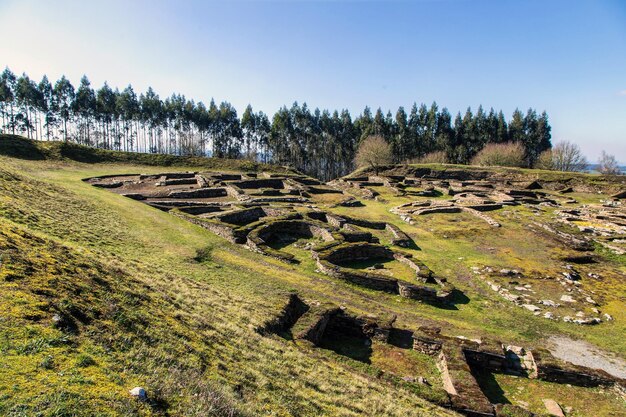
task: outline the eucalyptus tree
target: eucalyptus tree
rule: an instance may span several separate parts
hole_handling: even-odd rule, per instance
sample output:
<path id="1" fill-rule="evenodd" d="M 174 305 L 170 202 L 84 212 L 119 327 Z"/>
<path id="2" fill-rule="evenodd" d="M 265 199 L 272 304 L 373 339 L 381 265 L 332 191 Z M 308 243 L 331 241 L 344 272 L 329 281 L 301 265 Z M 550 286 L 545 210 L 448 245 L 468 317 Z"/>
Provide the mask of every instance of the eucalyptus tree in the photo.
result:
<path id="1" fill-rule="evenodd" d="M 140 119 L 143 129 L 143 149 L 145 152 L 156 153 L 159 148 L 157 141 L 157 137 L 160 133 L 159 129 L 163 124 L 163 104 L 159 97 L 150 86 L 145 94 L 141 94 L 139 98 L 140 112 Z M 182 133 L 185 126 L 184 114 L 184 108 L 185 100 L 184 96 L 177 96 L 177 118 L 179 121 L 179 133 Z"/>
<path id="2" fill-rule="evenodd" d="M 267 163 L 270 157 L 269 140 L 271 132 L 271 124 L 267 115 L 260 110 L 255 117 L 255 128 L 256 140 L 261 151 L 261 158 L 263 162 Z"/>
<path id="3" fill-rule="evenodd" d="M 130 84 L 116 97 L 116 113 L 120 115 L 122 122 L 122 126 L 124 141 L 124 150 L 139 150 L 134 148 L 138 133 L 136 124 L 139 118 L 140 108 L 137 96 Z"/>
<path id="4" fill-rule="evenodd" d="M 504 143 L 510 141 L 510 137 L 508 125 L 505 118 L 504 113 L 500 110 L 497 117 L 496 140 L 497 143 Z"/>
<path id="5" fill-rule="evenodd" d="M 366 106 L 363 111 L 361 115 L 356 118 L 354 122 L 354 127 L 358 136 L 357 142 L 361 143 L 360 142 L 367 137 L 372 134 L 373 124 L 373 119 L 370 108 Z"/>
<path id="6" fill-rule="evenodd" d="M 43 96 L 36 83 L 25 74 L 17 79 L 15 90 L 15 98 L 17 106 L 19 107 L 20 113 L 15 116 L 19 126 L 21 124 L 20 131 L 26 131 L 29 138 L 39 139 L 40 133 L 38 129 L 39 125 L 39 113 L 43 111 L 44 104 L 43 101 Z"/>
<path id="7" fill-rule="evenodd" d="M 525 138 L 525 128 L 524 115 L 520 110 L 516 108 L 509 123 L 508 130 L 508 136 L 510 141 L 515 142 L 523 142 Z"/>
<path id="8" fill-rule="evenodd" d="M 79 87 L 77 89 L 72 109 L 78 123 L 78 141 L 87 145 L 92 145 L 91 128 L 93 123 L 95 123 L 96 107 L 96 96 L 91 84 L 86 75 L 81 78 Z"/>
<path id="9" fill-rule="evenodd" d="M 241 117 L 241 125 L 245 146 L 245 157 L 250 158 L 252 154 L 254 145 L 256 141 L 256 116 L 253 111 L 252 107 L 249 103 Z"/>
<path id="10" fill-rule="evenodd" d="M 444 107 L 437 115 L 437 125 L 435 137 L 434 145 L 431 151 L 445 151 L 449 144 L 453 139 L 454 135 L 454 131 L 452 125 L 452 117 L 447 108 Z"/>
<path id="11" fill-rule="evenodd" d="M 67 141 L 69 137 L 68 132 L 68 123 L 71 119 L 72 113 L 72 109 L 75 95 L 75 91 L 73 86 L 65 76 L 61 76 L 63 77 L 55 83 L 54 90 L 54 95 L 58 108 L 59 116 L 63 122 L 63 129 L 62 129 L 64 140 Z"/>
<path id="12" fill-rule="evenodd" d="M 54 138 L 54 131 L 57 126 L 58 128 L 58 118 L 57 116 L 59 109 L 55 98 L 53 86 L 49 81 L 46 75 L 44 75 L 38 86 L 38 89 L 41 94 L 41 109 L 44 115 L 44 125 L 46 132 L 46 140 L 50 140 Z"/>
<path id="13" fill-rule="evenodd" d="M 117 97 L 115 92 L 106 83 L 95 93 L 95 109 L 94 114 L 96 123 L 98 123 L 101 130 L 99 133 L 101 140 L 100 146 L 104 148 L 111 149 L 115 146 L 115 144 L 120 139 L 115 137 L 111 132 L 112 125 L 117 119 Z"/>
<path id="14" fill-rule="evenodd" d="M 2 118 L 3 122 L 1 127 L 2 131 L 11 130 L 11 134 L 15 134 L 15 127 L 16 129 L 14 114 L 14 102 L 15 98 L 14 93 L 16 81 L 15 75 L 14 75 L 7 66 L 0 76 L 0 110 L 2 114 Z"/>
<path id="15" fill-rule="evenodd" d="M 396 113 L 394 122 L 396 127 L 394 130 L 394 135 L 392 143 L 392 146 L 394 150 L 396 160 L 399 162 L 403 162 L 407 160 L 410 154 L 410 146 L 412 138 L 408 124 L 408 117 L 404 109 L 401 105 L 398 109 Z"/>

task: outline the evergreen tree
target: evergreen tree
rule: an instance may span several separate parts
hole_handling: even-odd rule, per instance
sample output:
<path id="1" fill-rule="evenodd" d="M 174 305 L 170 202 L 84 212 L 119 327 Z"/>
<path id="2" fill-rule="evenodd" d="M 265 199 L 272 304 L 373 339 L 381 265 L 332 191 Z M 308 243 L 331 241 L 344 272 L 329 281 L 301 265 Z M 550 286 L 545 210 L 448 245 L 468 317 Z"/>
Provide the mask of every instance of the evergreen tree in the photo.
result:
<path id="1" fill-rule="evenodd" d="M 410 153 L 411 141 L 411 135 L 409 134 L 408 121 L 407 115 L 403 107 L 399 107 L 396 113 L 395 120 L 395 132 L 394 139 L 392 143 L 392 147 L 394 150 L 395 159 L 399 162 L 403 162 L 407 160 Z"/>

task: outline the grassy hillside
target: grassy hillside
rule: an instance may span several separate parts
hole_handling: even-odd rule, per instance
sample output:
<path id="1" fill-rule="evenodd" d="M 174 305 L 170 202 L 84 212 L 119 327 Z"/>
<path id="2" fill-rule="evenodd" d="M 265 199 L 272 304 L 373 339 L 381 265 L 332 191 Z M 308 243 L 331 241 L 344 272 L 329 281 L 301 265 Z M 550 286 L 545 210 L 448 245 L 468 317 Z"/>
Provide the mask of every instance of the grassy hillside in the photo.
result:
<path id="1" fill-rule="evenodd" d="M 87 163 L 127 163 L 151 166 L 172 167 L 187 167 L 218 170 L 259 171 L 268 170 L 282 172 L 290 172 L 288 169 L 247 160 L 197 157 L 191 156 L 179 156 L 164 154 L 155 154 L 115 151 L 107 150 L 84 146 L 69 142 L 55 141 L 46 142 L 30 140 L 16 135 L 0 134 L 0 155 L 30 160 L 42 160 L 73 161 Z"/>
<path id="2" fill-rule="evenodd" d="M 591 328 L 541 319 L 495 296 L 482 281 L 472 280 L 471 265 L 486 265 L 554 273 L 554 258 L 568 253 L 526 230 L 518 220 L 536 215 L 522 206 L 514 214 L 499 212 L 493 216 L 505 226 L 496 233 L 481 223 L 468 226 L 453 217 L 435 216 L 411 228 L 388 208 L 406 201 L 380 188 L 381 199 L 364 201 L 365 207 L 332 209 L 337 213 L 393 223 L 407 232 L 419 247 L 408 250 L 461 291 L 453 306 L 443 308 L 359 287 L 320 275 L 308 252 L 293 246 L 287 247 L 302 263 L 290 265 L 246 250 L 180 218 L 81 181 L 85 177 L 127 173 L 154 173 L 195 169 L 236 170 L 283 170 L 239 161 L 132 154 L 95 150 L 62 143 L 36 143 L 11 136 L 0 139 L 0 248 L 0 415 L 17 416 L 134 415 L 153 416 L 260 415 L 283 416 L 433 416 L 458 415 L 440 406 L 445 400 L 437 383 L 431 387 L 405 383 L 402 373 L 438 378 L 433 362 L 406 351 L 385 352 L 390 346 L 374 346 L 369 363 L 338 352 L 345 350 L 363 350 L 363 346 L 333 346 L 323 349 L 273 336 L 262 336 L 255 330 L 276 317 L 294 292 L 307 301 L 333 302 L 359 314 L 397 315 L 396 327 L 414 330 L 421 325 L 438 325 L 446 335 L 486 336 L 523 346 L 538 346 L 552 333 L 588 341 L 622 358 L 626 358 L 625 257 L 607 255 L 603 286 L 595 289 L 615 321 Z M 626 412 L 622 401 L 613 392 L 502 377 L 499 385 L 515 392 L 514 398 L 539 409 L 543 398 L 554 398 L 573 407 L 573 416 L 608 416 Z M 144 403 L 131 399 L 127 391 L 136 386 L 146 387 L 150 401 Z M 598 195 L 574 195 L 582 201 L 594 201 Z"/>
<path id="3" fill-rule="evenodd" d="M 328 357 L 307 347 L 286 343 L 283 339 L 260 336 L 254 329 L 276 316 L 295 287 L 281 278 L 281 268 L 261 257 L 235 247 L 197 226 L 129 199 L 100 190 L 80 181 L 83 177 L 122 172 L 158 172 L 161 167 L 115 164 L 86 164 L 48 156 L 31 160 L 0 157 L 0 373 L 0 414 L 13 416 L 136 415 L 453 415 L 423 399 L 411 389 Z M 146 387 L 150 401 L 145 403 L 132 400 L 127 391 L 135 386 Z M 176 162 L 181 171 L 190 168 Z"/>

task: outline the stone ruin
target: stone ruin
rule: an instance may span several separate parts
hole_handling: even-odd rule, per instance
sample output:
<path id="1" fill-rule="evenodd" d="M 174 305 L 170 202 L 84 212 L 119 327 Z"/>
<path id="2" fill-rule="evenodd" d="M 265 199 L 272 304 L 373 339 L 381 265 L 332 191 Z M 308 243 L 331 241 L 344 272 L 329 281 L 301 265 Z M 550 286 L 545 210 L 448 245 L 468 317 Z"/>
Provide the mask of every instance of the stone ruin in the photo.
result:
<path id="1" fill-rule="evenodd" d="M 584 290 L 580 287 L 580 283 L 583 278 L 582 274 L 571 264 L 565 264 L 561 273 L 555 277 L 527 276 L 518 270 L 510 269 L 501 269 L 497 271 L 490 267 L 473 267 L 472 272 L 481 279 L 495 292 L 504 299 L 522 308 L 529 310 L 536 316 L 551 320 L 556 320 L 581 325 L 594 325 L 613 320 L 612 316 L 601 311 L 600 299 L 594 294 Z M 576 258 L 567 258 L 567 260 L 587 263 L 595 261 L 592 257 L 585 256 Z M 588 273 L 585 279 L 591 279 L 596 280 L 600 278 L 597 274 Z M 548 292 L 555 296 L 547 296 Z M 536 282 L 541 284 L 535 287 Z"/>
<path id="2" fill-rule="evenodd" d="M 575 203 L 575 200 L 568 198 L 561 198 L 538 190 L 542 186 L 536 182 L 520 184 L 516 187 L 511 184 L 485 181 L 459 181 L 424 179 L 410 179 L 408 184 L 412 187 L 420 187 L 424 190 L 416 195 L 424 197 L 432 197 L 444 195 L 451 196 L 449 200 L 438 201 L 432 200 L 424 200 L 406 203 L 391 209 L 393 213 L 398 214 L 405 222 L 414 223 L 414 216 L 418 216 L 442 213 L 458 213 L 465 212 L 472 215 L 494 227 L 501 227 L 500 223 L 484 213 L 491 211 L 499 210 L 506 206 L 526 205 L 531 206 L 549 206 L 556 207 L 563 203 Z M 401 184 L 407 187 L 406 178 Z"/>
<path id="3" fill-rule="evenodd" d="M 371 221 L 355 217 L 336 215 L 317 208 L 314 197 L 321 194 L 337 194 L 341 196 L 336 204 L 355 205 L 353 196 L 345 197 L 342 191 L 305 176 L 297 175 L 214 173 L 187 172 L 143 175 L 135 174 L 89 178 L 85 180 L 94 186 L 107 189 L 190 221 L 234 243 L 245 245 L 248 249 L 286 262 L 297 263 L 296 256 L 275 247 L 298 238 L 311 239 L 306 247 L 316 261 L 320 272 L 367 288 L 383 291 L 430 303 L 448 303 L 452 297 L 454 287 L 443 278 L 435 276 L 427 267 L 407 253 L 394 250 L 382 245 L 372 232 L 382 233 L 393 246 L 408 248 L 416 246 L 412 240 L 398 227 L 390 223 Z M 393 278 L 374 271 L 370 272 L 340 266 L 334 263 L 349 260 L 362 260 L 371 258 L 402 262 L 416 274 L 412 281 Z"/>
<path id="4" fill-rule="evenodd" d="M 501 373 L 520 377 L 585 387 L 614 387 L 623 397 L 626 380 L 615 377 L 603 371 L 575 365 L 555 358 L 547 350 L 540 348 L 529 349 L 488 339 L 474 340 L 459 336 L 455 337 L 442 335 L 439 328 L 424 326 L 415 331 L 394 328 L 395 317 L 358 316 L 349 313 L 345 308 L 329 303 L 304 300 L 292 293 L 287 304 L 278 315 L 257 330 L 263 335 L 278 334 L 287 339 L 309 343 L 314 347 L 323 347 L 323 338 L 357 337 L 369 345 L 374 341 L 382 343 L 397 343 L 392 336 L 397 333 L 410 341 L 401 346 L 435 358 L 441 377 L 441 384 L 448 400 L 439 404 L 453 409 L 469 416 L 503 416 L 512 411 L 532 416 L 528 411 L 512 405 L 492 404 L 483 391 L 475 375 L 482 373 Z M 420 383 L 413 380 L 402 379 L 406 383 Z"/>
<path id="5" fill-rule="evenodd" d="M 558 221 L 571 227 L 574 227 L 584 233 L 587 241 L 592 240 L 618 256 L 626 253 L 626 211 L 622 206 L 621 201 L 617 201 L 605 200 L 605 204 L 601 207 L 585 205 L 579 208 L 575 209 L 560 210 L 556 212 Z M 625 192 L 617 195 L 626 194 L 626 190 Z"/>
<path id="6" fill-rule="evenodd" d="M 351 282 L 364 287 L 376 290 L 397 294 L 407 298 L 434 303 L 448 302 L 452 298 L 454 287 L 443 278 L 436 277 L 422 262 L 412 259 L 412 255 L 405 252 L 394 250 L 381 245 L 361 242 L 353 243 L 338 244 L 314 253 L 318 268 L 322 272 L 333 277 Z M 396 260 L 405 264 L 415 273 L 414 282 L 391 278 L 376 272 L 376 270 L 371 271 L 357 270 L 340 266 L 341 262 L 360 260 Z"/>
<path id="7" fill-rule="evenodd" d="M 626 380 L 615 377 L 603 371 L 580 366 L 554 358 L 548 350 L 540 348 L 530 350 L 525 348 L 487 339 L 475 340 L 459 337 L 442 336 L 438 328 L 423 327 L 413 334 L 413 349 L 437 358 L 445 389 L 449 393 L 453 408 L 472 416 L 490 416 L 497 415 L 497 410 L 485 395 L 475 377 L 478 372 L 503 373 L 516 376 L 584 387 L 594 387 L 599 386 L 614 387 L 621 393 L 626 385 Z"/>
<path id="8" fill-rule="evenodd" d="M 592 240 L 617 253 L 623 253 L 626 219 L 620 206 L 626 193 L 617 194 L 601 208 L 586 206 L 575 210 L 561 207 L 576 201 L 566 196 L 573 189 L 564 187 L 558 195 L 541 191 L 542 185 L 536 182 L 518 183 L 480 179 L 468 181 L 433 177 L 377 176 L 338 179 L 326 184 L 302 175 L 257 173 L 186 172 L 142 175 L 138 174 L 108 176 L 84 179 L 88 183 L 142 202 L 190 221 L 232 242 L 285 262 L 299 262 L 292 254 L 273 245 L 295 237 L 309 239 L 306 246 L 315 260 L 319 272 L 367 288 L 437 305 L 453 302 L 454 287 L 408 253 L 396 248 L 415 248 L 414 242 L 399 228 L 393 224 L 334 214 L 318 208 L 318 197 L 325 195 L 333 197 L 323 203 L 329 206 L 359 206 L 359 199 L 379 199 L 379 193 L 373 188 L 384 187 L 397 196 L 427 198 L 395 207 L 392 211 L 412 225 L 420 215 L 467 212 L 496 228 L 501 225 L 485 213 L 508 206 L 523 205 L 535 208 L 543 205 L 555 208 L 559 222 L 579 228 L 587 237 L 574 235 L 552 225 L 536 222 L 529 226 L 569 248 L 584 252 L 593 250 Z M 317 346 L 325 339 L 350 335 L 371 342 L 393 343 L 390 334 L 410 335 L 408 346 L 416 351 L 436 358 L 448 401 L 444 405 L 472 416 L 503 416 L 503 406 L 492 404 L 482 390 L 475 376 L 477 372 L 505 373 L 523 377 L 582 386 L 614 386 L 623 390 L 625 382 L 602 371 L 577 366 L 556 359 L 545 349 L 530 350 L 494 341 L 445 336 L 437 329 L 421 327 L 416 331 L 393 328 L 394 318 L 352 315 L 343 308 L 329 303 L 303 300 L 294 293 L 280 315 L 258 330 L 264 334 L 276 333 Z M 599 303 L 576 284 L 581 278 L 575 267 L 568 265 L 594 261 L 591 255 L 584 253 L 565 260 L 563 276 L 554 281 L 567 292 L 557 300 L 537 298 L 532 285 L 515 282 L 524 275 L 514 270 L 495 272 L 489 267 L 473 270 L 501 297 L 546 318 L 581 324 L 593 324 L 613 319 L 606 315 L 600 318 Z M 378 267 L 359 269 L 344 266 L 348 262 L 365 260 L 400 262 L 414 272 L 411 279 L 390 276 Z M 597 317 L 559 314 L 559 309 L 585 304 L 597 312 Z M 378 237 L 382 233 L 392 246 L 381 245 Z M 444 195 L 450 196 L 447 200 L 430 200 Z"/>

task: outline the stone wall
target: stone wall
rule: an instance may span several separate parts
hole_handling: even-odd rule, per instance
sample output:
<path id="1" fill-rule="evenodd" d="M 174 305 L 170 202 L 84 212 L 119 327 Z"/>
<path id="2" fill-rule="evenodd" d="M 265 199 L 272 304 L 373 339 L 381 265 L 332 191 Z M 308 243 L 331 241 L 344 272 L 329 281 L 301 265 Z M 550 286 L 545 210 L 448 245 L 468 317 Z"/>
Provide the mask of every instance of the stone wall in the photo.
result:
<path id="1" fill-rule="evenodd" d="M 194 185 L 198 184 L 197 178 L 193 177 L 194 178 L 182 178 L 170 179 L 166 179 L 163 183 L 164 186 L 185 185 Z"/>
<path id="2" fill-rule="evenodd" d="M 283 179 L 279 178 L 262 178 L 260 179 L 252 179 L 230 182 L 229 185 L 237 186 L 242 189 L 254 189 L 267 188 L 282 189 L 285 187 L 283 183 Z"/>
<path id="3" fill-rule="evenodd" d="M 177 209 L 169 211 L 173 214 L 210 231 L 215 234 L 224 238 L 231 242 L 240 244 L 245 242 L 247 231 L 240 229 L 235 226 L 210 219 L 202 218 L 184 213 Z"/>
<path id="4" fill-rule="evenodd" d="M 257 221 L 261 218 L 266 216 L 266 213 L 262 207 L 254 207 L 246 209 L 235 210 L 218 215 L 213 218 L 222 222 L 231 224 L 241 226 Z"/>
<path id="5" fill-rule="evenodd" d="M 396 226 L 392 224 L 388 223 L 385 225 L 385 229 L 393 236 L 391 243 L 394 245 L 407 248 L 411 245 L 412 241 L 407 234 L 402 231 Z"/>
<path id="6" fill-rule="evenodd" d="M 319 306 L 313 306 L 303 315 L 299 319 L 296 326 L 293 327 L 292 331 L 294 339 L 304 339 L 309 341 L 316 345 L 319 344 L 325 332 L 330 319 L 341 311 L 337 306 L 321 305 Z"/>
<path id="7" fill-rule="evenodd" d="M 438 356 L 438 366 L 441 372 L 444 388 L 450 395 L 453 408 L 469 415 L 476 416 L 494 416 L 493 406 L 484 394 L 473 375 L 465 357 L 465 354 L 461 347 L 453 344 L 444 344 Z"/>
<path id="8" fill-rule="evenodd" d="M 601 370 L 588 368 L 561 361 L 555 358 L 545 349 L 536 349 L 531 352 L 536 366 L 538 379 L 554 382 L 586 387 L 605 386 L 611 386 L 617 384 L 622 386 L 626 386 L 626 381 L 615 377 Z"/>
<path id="9" fill-rule="evenodd" d="M 296 294 L 291 294 L 288 302 L 276 317 L 268 321 L 256 331 L 262 334 L 273 333 L 277 333 L 288 330 L 297 322 L 299 318 L 309 310 L 309 306 L 302 301 Z"/>
<path id="10" fill-rule="evenodd" d="M 222 197 L 227 195 L 226 188 L 199 188 L 199 189 L 180 191 L 171 191 L 168 195 L 169 198 L 179 198 L 183 199 L 194 198 L 209 198 Z"/>

